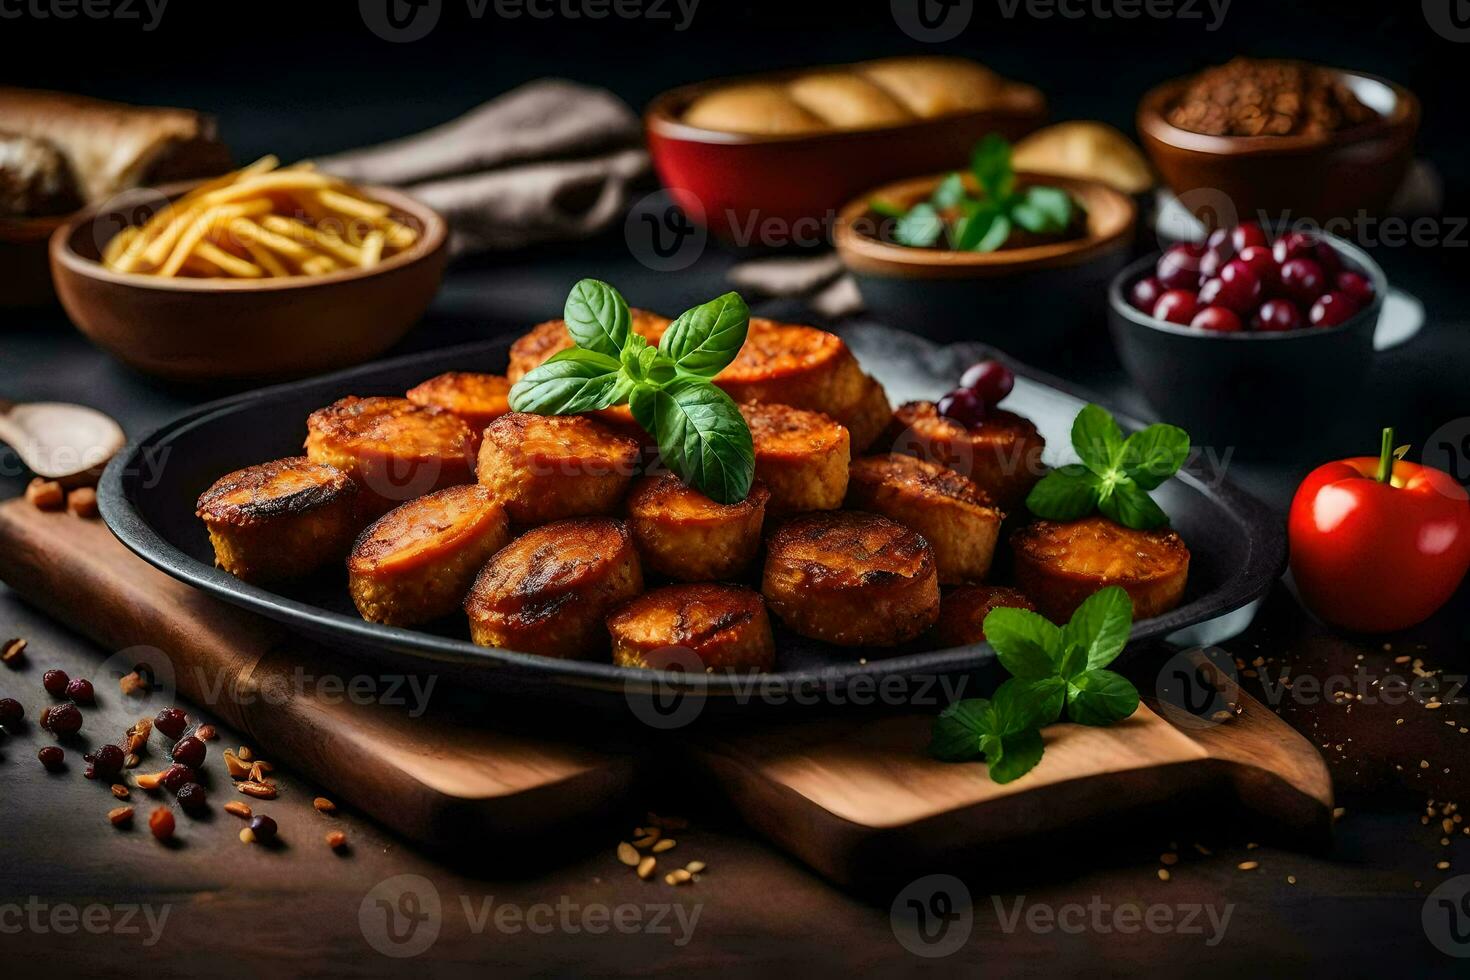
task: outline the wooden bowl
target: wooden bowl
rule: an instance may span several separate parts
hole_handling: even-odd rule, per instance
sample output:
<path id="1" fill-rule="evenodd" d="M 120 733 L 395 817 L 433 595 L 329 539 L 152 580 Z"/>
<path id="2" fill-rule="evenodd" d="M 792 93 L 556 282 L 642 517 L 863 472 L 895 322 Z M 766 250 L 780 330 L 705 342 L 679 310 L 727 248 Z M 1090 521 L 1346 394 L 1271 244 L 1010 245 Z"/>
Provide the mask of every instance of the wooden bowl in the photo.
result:
<path id="1" fill-rule="evenodd" d="M 48 241 L 57 228 L 68 221 L 72 215 L 42 217 L 0 218 L 0 268 L 7 270 L 0 284 L 0 309 L 42 308 L 55 303 L 55 293 L 49 268 Z"/>
<path id="2" fill-rule="evenodd" d="M 808 134 L 746 134 L 697 128 L 681 121 L 685 111 L 698 96 L 731 83 L 727 78 L 684 86 L 657 96 L 645 111 L 644 122 L 652 162 L 663 184 L 686 215 L 730 245 L 753 248 L 825 245 L 838 208 L 866 188 L 912 174 L 965 166 L 976 143 L 991 132 L 1013 141 L 1039 128 L 1046 118 L 1046 102 L 1039 89 L 1013 82 L 1013 104 L 889 126 Z M 803 73 L 792 71 L 739 79 L 780 82 Z"/>
<path id="3" fill-rule="evenodd" d="M 141 372 L 178 380 L 265 379 L 305 376 L 370 360 L 397 342 L 420 317 L 436 294 L 447 259 L 447 226 L 441 215 L 404 193 L 386 187 L 366 187 L 365 194 L 390 206 L 395 219 L 420 231 L 416 244 L 371 268 L 346 270 L 322 276 L 250 280 L 157 277 L 108 271 L 98 261 L 102 244 L 124 223 L 116 204 L 84 211 L 52 233 L 49 250 L 56 291 L 71 320 L 91 341 Z M 193 184 L 160 188 L 159 199 L 179 197 Z M 143 218 L 136 204 L 125 205 L 132 222 Z"/>
<path id="4" fill-rule="evenodd" d="M 1390 81 L 1358 72 L 1338 71 L 1340 77 L 1363 103 L 1379 113 L 1375 121 L 1325 136 L 1212 136 L 1183 130 L 1170 124 L 1165 117 L 1191 79 L 1171 79 L 1148 92 L 1139 104 L 1136 123 L 1145 150 L 1165 182 L 1186 207 L 1209 227 L 1228 227 L 1245 220 L 1275 221 L 1309 219 L 1321 222 L 1384 213 L 1412 161 L 1413 143 L 1420 119 L 1419 101 L 1410 91 Z"/>
<path id="5" fill-rule="evenodd" d="M 1018 173 L 1019 186 L 1036 183 L 1065 189 L 1084 205 L 1089 221 L 1085 238 L 982 253 L 895 245 L 875 236 L 880 219 L 869 206 L 874 197 L 904 208 L 929 197 L 944 174 L 912 179 L 874 189 L 843 207 L 835 229 L 836 248 L 871 311 L 881 322 L 943 342 L 980 341 L 1018 356 L 1044 360 L 1079 326 L 1092 323 L 1102 330 L 1107 282 L 1128 260 L 1138 213 L 1132 198 L 1100 182 L 1046 175 Z"/>

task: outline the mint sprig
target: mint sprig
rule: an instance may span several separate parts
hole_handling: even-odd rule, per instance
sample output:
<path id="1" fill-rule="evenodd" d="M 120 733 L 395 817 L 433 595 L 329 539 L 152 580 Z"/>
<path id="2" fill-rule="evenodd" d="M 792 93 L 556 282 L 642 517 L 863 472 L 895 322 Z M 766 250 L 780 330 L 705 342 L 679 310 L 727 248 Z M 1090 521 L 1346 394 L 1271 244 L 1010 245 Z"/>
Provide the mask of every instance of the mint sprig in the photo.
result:
<path id="1" fill-rule="evenodd" d="M 898 218 L 892 238 L 900 245 L 924 248 L 937 246 L 947 231 L 950 247 L 963 251 L 990 252 L 1003 247 L 1017 227 L 1036 235 L 1058 234 L 1070 227 L 1077 207 L 1070 195 L 1058 187 L 1034 186 L 1019 191 L 1012 163 L 1012 145 L 998 134 L 988 134 L 973 150 L 969 170 L 981 193 L 971 196 L 961 173 L 949 173 L 926 199 L 905 210 L 877 199 L 869 204 L 877 214 Z"/>
<path id="2" fill-rule="evenodd" d="M 1071 443 L 1081 462 L 1053 469 L 1032 488 L 1025 501 L 1031 512 L 1042 518 L 1059 521 L 1073 521 L 1098 511 L 1119 524 L 1142 531 L 1167 524 L 1168 516 L 1148 494 L 1176 472 L 1187 459 L 1190 448 L 1188 433 L 1173 425 L 1155 424 L 1124 438 L 1118 424 L 1105 409 L 1090 403 L 1078 413 L 1071 431 Z"/>
<path id="3" fill-rule="evenodd" d="M 998 783 L 1010 782 L 1034 768 L 1044 754 L 1040 729 L 1065 715 L 1074 723 L 1104 727 L 1131 716 L 1139 705 L 1138 692 L 1126 678 L 1106 668 L 1125 647 L 1132 624 L 1132 601 L 1124 590 L 1115 586 L 1099 590 L 1080 605 L 1067 625 L 1060 628 L 1033 611 L 1003 607 L 992 610 L 985 618 L 983 629 L 1002 666 L 1013 676 L 999 686 L 991 699 L 967 699 L 953 703 L 935 719 L 928 752 L 938 760 L 959 762 L 982 757 L 987 761 L 991 778 Z"/>
<path id="4" fill-rule="evenodd" d="M 747 497 L 755 473 L 752 436 L 734 401 L 710 380 L 736 357 L 745 340 L 749 324 L 749 307 L 734 291 L 685 312 L 670 325 L 656 348 L 632 329 L 628 304 L 612 285 L 588 278 L 575 284 L 566 301 L 564 314 L 568 330 L 576 346 L 560 352 L 521 378 L 510 390 L 510 407 L 515 411 L 550 415 L 579 414 L 628 403 L 637 422 L 655 439 L 664 463 L 687 483 L 719 503 L 736 503 Z"/>

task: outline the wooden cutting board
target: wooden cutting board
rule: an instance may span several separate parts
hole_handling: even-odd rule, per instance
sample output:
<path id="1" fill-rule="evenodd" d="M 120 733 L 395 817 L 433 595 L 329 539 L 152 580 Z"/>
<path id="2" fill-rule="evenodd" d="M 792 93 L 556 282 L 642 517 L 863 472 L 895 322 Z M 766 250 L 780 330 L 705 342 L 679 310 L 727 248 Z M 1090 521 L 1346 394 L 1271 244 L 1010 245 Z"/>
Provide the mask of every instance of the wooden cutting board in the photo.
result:
<path id="1" fill-rule="evenodd" d="M 554 735 L 529 720 L 486 722 L 483 706 L 439 702 L 418 719 L 395 707 L 324 698 L 291 680 L 298 666 L 346 678 L 373 671 L 165 576 L 128 552 L 100 522 L 38 511 L 21 499 L 0 504 L 0 579 L 40 608 L 113 650 L 143 644 L 167 658 L 181 694 L 247 734 L 274 758 L 288 758 L 342 799 L 413 841 L 438 846 L 485 840 L 486 832 L 513 838 L 539 837 L 577 827 L 615 827 L 608 817 L 638 802 L 630 798 L 635 776 L 654 774 L 680 788 L 703 772 L 750 826 L 836 882 L 860 886 L 921 868 L 982 859 L 1011 843 L 1106 819 L 1130 821 L 1146 811 L 1174 820 L 1201 797 L 1221 798 L 1297 834 L 1316 835 L 1328 826 L 1333 796 L 1325 765 L 1311 745 L 1274 715 L 1236 690 L 1225 692 L 1242 712 L 1226 725 L 1203 726 L 1162 706 L 1145 704 L 1128 722 L 1106 729 L 1061 725 L 1047 729 L 1045 761 L 1024 779 L 1002 787 L 987 780 L 982 764 L 939 764 L 922 754 L 933 714 L 768 717 L 752 724 L 660 732 L 632 723 Z M 273 697 L 207 698 L 221 683 L 245 693 L 273 691 Z"/>

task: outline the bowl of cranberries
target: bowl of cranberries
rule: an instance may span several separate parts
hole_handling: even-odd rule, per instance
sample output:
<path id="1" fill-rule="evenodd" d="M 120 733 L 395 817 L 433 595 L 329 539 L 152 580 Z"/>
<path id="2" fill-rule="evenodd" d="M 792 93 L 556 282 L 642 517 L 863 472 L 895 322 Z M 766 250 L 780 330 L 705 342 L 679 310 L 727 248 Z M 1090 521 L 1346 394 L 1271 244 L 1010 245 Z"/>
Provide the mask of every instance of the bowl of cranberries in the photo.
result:
<path id="1" fill-rule="evenodd" d="M 1213 442 L 1250 448 L 1278 438 L 1283 420 L 1306 430 L 1332 424 L 1362 387 L 1372 367 L 1374 333 L 1388 286 L 1380 268 L 1357 246 L 1325 233 L 1294 231 L 1271 237 L 1258 223 L 1244 223 L 1232 228 L 1214 230 L 1205 242 L 1173 244 L 1162 253 L 1129 265 L 1114 280 L 1109 290 L 1110 330 L 1124 366 L 1158 414 Z"/>

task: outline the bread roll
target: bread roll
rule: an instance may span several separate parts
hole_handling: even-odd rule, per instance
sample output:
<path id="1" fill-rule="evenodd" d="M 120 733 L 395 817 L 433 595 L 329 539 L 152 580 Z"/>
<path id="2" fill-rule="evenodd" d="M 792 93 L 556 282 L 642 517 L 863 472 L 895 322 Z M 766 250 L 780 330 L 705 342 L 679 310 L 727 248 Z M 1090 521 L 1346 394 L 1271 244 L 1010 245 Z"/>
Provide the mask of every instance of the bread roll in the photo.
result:
<path id="1" fill-rule="evenodd" d="M 787 90 L 790 97 L 802 107 L 836 128 L 853 129 L 899 124 L 913 120 L 915 115 L 886 91 L 863 76 L 848 72 L 833 71 L 801 77 L 790 83 Z"/>
<path id="2" fill-rule="evenodd" d="M 884 59 L 855 66 L 857 70 L 888 92 L 917 116 L 928 118 L 947 114 L 988 108 L 1001 99 L 1006 84 L 1004 79 L 986 67 L 965 59 L 933 56 Z"/>
<path id="3" fill-rule="evenodd" d="M 1140 149 L 1119 131 L 1103 123 L 1088 121 L 1070 121 L 1045 128 L 1026 137 L 1015 145 L 1012 160 L 1015 170 L 1101 181 L 1126 194 L 1140 194 L 1154 185 L 1153 175 Z"/>
<path id="4" fill-rule="evenodd" d="M 765 134 L 783 134 L 817 132 L 827 128 L 824 122 L 793 100 L 784 88 L 773 84 L 752 83 L 736 85 L 714 91 L 697 99 L 685 113 L 684 121 L 693 126 L 720 131 Z"/>

